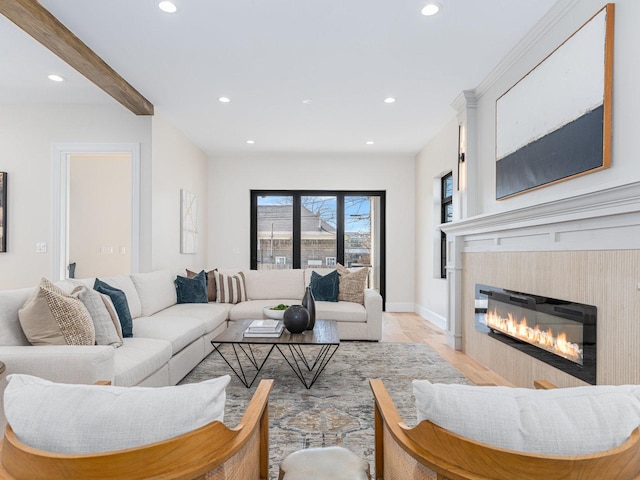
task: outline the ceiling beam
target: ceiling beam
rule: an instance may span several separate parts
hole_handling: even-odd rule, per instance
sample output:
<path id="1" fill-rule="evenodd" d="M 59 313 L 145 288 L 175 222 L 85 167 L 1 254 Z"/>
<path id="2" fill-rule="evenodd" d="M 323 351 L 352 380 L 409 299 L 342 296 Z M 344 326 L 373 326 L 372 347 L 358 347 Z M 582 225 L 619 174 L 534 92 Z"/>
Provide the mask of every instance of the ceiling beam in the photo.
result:
<path id="1" fill-rule="evenodd" d="M 0 12 L 19 27 L 127 108 L 137 115 L 154 115 L 154 106 L 123 78 L 36 0 L 0 0 Z"/>

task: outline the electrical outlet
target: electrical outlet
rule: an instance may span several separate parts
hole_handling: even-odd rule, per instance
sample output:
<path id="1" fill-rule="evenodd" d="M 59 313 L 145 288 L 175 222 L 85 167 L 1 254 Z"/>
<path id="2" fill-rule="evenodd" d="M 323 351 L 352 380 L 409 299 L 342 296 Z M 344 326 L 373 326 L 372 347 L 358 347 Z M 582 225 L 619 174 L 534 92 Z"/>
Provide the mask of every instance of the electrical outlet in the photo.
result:
<path id="1" fill-rule="evenodd" d="M 45 242 L 40 242 L 36 243 L 36 252 L 39 253 L 46 253 L 47 251 L 47 243 Z"/>

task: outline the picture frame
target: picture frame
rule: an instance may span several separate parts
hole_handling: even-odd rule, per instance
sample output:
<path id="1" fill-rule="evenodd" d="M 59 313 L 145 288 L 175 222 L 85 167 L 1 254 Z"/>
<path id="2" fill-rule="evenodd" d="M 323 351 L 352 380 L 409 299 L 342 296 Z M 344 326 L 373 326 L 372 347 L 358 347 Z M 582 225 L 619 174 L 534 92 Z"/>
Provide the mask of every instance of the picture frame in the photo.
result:
<path id="1" fill-rule="evenodd" d="M 0 172 L 0 253 L 3 253 L 7 251 L 7 179 L 8 175 L 7 172 Z"/>
<path id="2" fill-rule="evenodd" d="M 608 3 L 520 80 L 496 100 L 496 198 L 500 200 L 579 176 L 609 168 L 611 163 L 612 101 L 613 64 L 614 4 Z"/>
<path id="3" fill-rule="evenodd" d="M 193 254 L 197 253 L 198 234 L 197 217 L 197 196 L 193 193 L 187 190 L 181 189 L 180 201 L 181 205 L 181 230 L 180 253 L 187 254 Z"/>

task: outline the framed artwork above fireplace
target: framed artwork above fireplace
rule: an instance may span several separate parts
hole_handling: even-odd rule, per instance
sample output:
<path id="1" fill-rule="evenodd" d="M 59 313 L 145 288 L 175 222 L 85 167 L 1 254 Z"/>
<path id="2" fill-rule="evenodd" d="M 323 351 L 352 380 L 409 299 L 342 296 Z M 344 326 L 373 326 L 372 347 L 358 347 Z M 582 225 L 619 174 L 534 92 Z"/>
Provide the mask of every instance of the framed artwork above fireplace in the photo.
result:
<path id="1" fill-rule="evenodd" d="M 611 157 L 614 4 L 610 3 L 597 13 L 496 101 L 496 199 L 501 200 L 527 191 L 610 167 Z"/>

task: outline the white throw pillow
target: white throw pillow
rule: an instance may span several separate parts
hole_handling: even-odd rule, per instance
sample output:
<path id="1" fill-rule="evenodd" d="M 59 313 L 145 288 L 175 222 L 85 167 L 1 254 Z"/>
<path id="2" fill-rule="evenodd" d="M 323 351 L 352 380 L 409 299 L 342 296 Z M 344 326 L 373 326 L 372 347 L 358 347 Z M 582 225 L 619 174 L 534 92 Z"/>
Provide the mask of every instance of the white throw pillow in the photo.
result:
<path id="1" fill-rule="evenodd" d="M 479 442 L 515 451 L 554 455 L 577 455 L 599 452 L 613 448 L 625 442 L 636 427 L 640 426 L 640 386 L 591 386 L 545 390 L 503 387 L 433 384 L 426 380 L 413 380 L 413 387 L 418 413 L 418 421 L 429 420 L 442 428 Z"/>
<path id="2" fill-rule="evenodd" d="M 230 380 L 228 375 L 199 383 L 165 387 L 126 387 L 54 383 L 37 377 L 19 374 L 7 375 L 8 384 L 4 396 L 5 415 L 18 439 L 27 445 L 45 451 L 57 453 L 82 454 L 120 450 L 149 444 L 174 437 L 196 429 L 216 420 L 223 421 L 226 396 L 225 390 Z"/>

